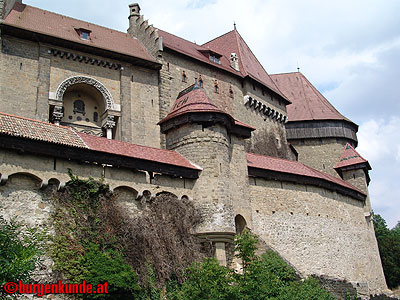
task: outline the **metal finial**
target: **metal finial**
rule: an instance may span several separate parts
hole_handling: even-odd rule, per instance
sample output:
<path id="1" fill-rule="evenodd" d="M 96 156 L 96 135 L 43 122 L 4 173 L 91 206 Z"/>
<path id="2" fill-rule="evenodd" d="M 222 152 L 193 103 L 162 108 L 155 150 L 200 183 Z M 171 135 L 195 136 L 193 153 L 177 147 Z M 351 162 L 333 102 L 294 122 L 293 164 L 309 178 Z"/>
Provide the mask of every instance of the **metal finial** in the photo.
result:
<path id="1" fill-rule="evenodd" d="M 234 30 L 236 30 L 236 25 L 235 20 L 233 26 L 234 24 Z"/>
<path id="2" fill-rule="evenodd" d="M 300 68 L 298 62 L 297 63 L 297 71 L 300 72 Z"/>

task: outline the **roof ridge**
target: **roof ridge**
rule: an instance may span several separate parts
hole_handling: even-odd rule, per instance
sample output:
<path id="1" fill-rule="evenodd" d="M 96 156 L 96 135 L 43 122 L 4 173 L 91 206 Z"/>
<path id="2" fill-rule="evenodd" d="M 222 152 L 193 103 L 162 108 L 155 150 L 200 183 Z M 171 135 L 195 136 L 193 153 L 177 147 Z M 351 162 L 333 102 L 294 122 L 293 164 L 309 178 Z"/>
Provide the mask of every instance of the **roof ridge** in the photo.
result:
<path id="1" fill-rule="evenodd" d="M 207 50 L 207 48 L 203 47 L 203 46 L 189 40 L 182 37 L 178 36 L 177 35 L 164 30 L 156 27 L 153 27 L 156 29 L 168 34 L 185 41 L 190 43 L 198 47 L 203 48 L 205 49 L 203 50 Z"/>
<path id="2" fill-rule="evenodd" d="M 340 113 L 326 98 L 322 95 L 322 93 L 317 90 L 305 76 L 301 73 L 300 72 L 301 77 L 303 77 L 310 86 L 312 90 L 316 93 L 317 97 L 321 100 L 324 105 L 325 106 L 332 111 L 331 109 L 333 108 L 333 112 L 335 112 L 337 113 L 345 119 L 347 120 L 347 118 Z"/>
<path id="3" fill-rule="evenodd" d="M 69 18 L 69 19 L 81 22 L 100 27 L 119 33 L 123 34 L 130 37 L 130 36 L 128 33 L 114 29 L 101 25 L 97 24 L 87 21 L 78 19 L 74 17 L 69 16 L 54 12 L 44 9 L 34 6 L 22 3 L 19 4 L 25 6 L 45 12 L 55 15 L 61 16 L 62 17 Z"/>
<path id="4" fill-rule="evenodd" d="M 298 73 L 303 74 L 299 71 L 295 71 L 293 72 L 286 72 L 280 73 L 270 74 L 270 76 L 287 75 L 290 74 L 294 74 Z"/>
<path id="5" fill-rule="evenodd" d="M 232 31 L 236 31 L 235 30 L 234 28 L 233 30 L 229 31 L 214 38 L 202 44 L 201 46 L 204 47 L 204 45 L 209 43 L 226 35 L 232 32 Z"/>

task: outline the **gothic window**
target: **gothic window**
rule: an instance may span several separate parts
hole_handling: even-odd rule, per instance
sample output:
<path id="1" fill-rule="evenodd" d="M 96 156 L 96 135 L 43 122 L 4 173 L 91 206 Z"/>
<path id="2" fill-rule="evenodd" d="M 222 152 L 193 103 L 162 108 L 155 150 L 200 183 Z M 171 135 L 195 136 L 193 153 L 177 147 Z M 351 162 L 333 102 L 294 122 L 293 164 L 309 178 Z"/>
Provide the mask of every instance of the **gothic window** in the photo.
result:
<path id="1" fill-rule="evenodd" d="M 219 93 L 219 88 L 217 80 L 215 80 L 214 85 L 214 89 L 215 93 Z"/>
<path id="2" fill-rule="evenodd" d="M 182 82 L 187 82 L 187 74 L 186 76 L 185 71 L 183 71 L 182 74 Z"/>
<path id="3" fill-rule="evenodd" d="M 74 114 L 79 113 L 83 114 L 84 116 L 85 114 L 85 105 L 83 101 L 81 100 L 75 100 L 73 104 L 74 108 L 73 110 Z"/>

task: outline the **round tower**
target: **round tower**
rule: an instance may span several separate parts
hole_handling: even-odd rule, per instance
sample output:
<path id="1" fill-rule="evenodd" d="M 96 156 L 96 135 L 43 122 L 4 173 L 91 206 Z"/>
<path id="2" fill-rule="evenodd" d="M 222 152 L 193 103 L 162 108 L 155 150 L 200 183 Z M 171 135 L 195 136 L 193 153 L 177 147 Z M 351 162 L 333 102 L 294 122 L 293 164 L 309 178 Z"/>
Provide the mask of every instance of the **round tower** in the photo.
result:
<path id="1" fill-rule="evenodd" d="M 217 258 L 221 264 L 226 265 L 226 258 L 225 249 L 226 243 L 231 243 L 236 232 L 234 206 L 230 191 L 230 168 L 232 156 L 232 148 L 231 143 L 232 135 L 237 136 L 250 137 L 252 128 L 237 122 L 228 114 L 221 110 L 211 102 L 204 90 L 195 84 L 180 93 L 169 114 L 159 122 L 162 133 L 166 134 L 166 143 L 167 149 L 176 151 L 203 169 L 200 176 L 194 183 L 193 189 L 195 203 L 201 210 L 205 219 L 197 229 L 197 234 L 207 240 L 211 240 L 215 246 Z"/>

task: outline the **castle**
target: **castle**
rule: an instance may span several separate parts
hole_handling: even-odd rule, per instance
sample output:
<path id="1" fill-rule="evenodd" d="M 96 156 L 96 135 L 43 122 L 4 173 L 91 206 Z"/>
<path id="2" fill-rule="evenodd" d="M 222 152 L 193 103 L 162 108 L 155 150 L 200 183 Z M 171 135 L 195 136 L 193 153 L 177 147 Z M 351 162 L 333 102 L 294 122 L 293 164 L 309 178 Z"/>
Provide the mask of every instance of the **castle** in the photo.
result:
<path id="1" fill-rule="evenodd" d="M 0 214 L 15 217 L 32 224 L 43 224 L 49 217 L 53 207 L 46 194 L 49 184 L 61 189 L 69 179 L 67 169 L 82 177 L 104 178 L 127 209 L 133 213 L 139 209 L 137 198 L 166 192 L 191 199 L 203 212 L 205 219 L 195 233 L 214 243 L 217 260 L 225 265 L 231 262 L 226 250 L 236 234 L 248 226 L 269 247 L 275 250 L 303 276 L 313 275 L 348 281 L 363 295 L 381 293 L 386 287 L 373 227 L 368 189 L 370 165 L 356 152 L 358 126 L 339 113 L 300 72 L 269 75 L 235 29 L 200 46 L 154 27 L 142 17 L 139 4 L 129 5 L 129 30 L 124 33 L 26 5 L 19 0 L 0 0 L 0 98 L 0 174 Z"/>

